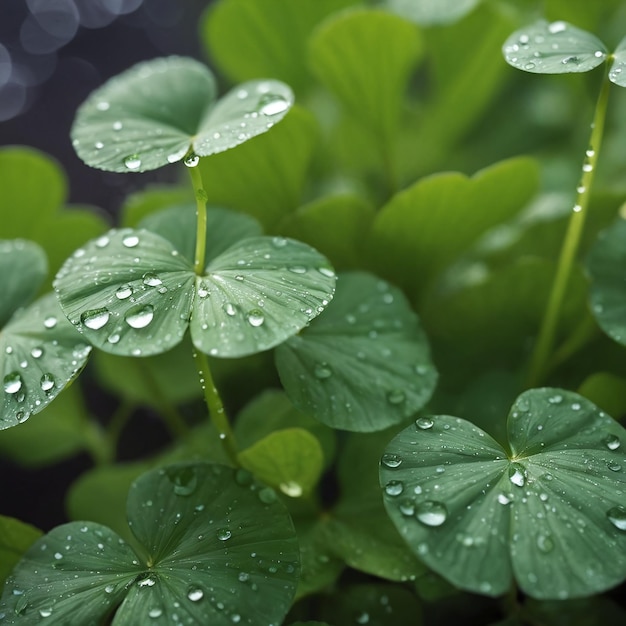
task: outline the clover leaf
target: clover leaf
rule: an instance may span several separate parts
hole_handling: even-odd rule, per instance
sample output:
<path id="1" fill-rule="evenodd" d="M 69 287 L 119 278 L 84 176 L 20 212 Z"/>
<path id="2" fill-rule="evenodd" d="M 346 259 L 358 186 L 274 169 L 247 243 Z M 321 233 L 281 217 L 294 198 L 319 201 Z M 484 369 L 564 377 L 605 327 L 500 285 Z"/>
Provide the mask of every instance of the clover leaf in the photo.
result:
<path id="1" fill-rule="evenodd" d="M 390 10 L 411 20 L 420 25 L 426 25 L 426 26 L 451 23 L 461 19 L 470 12 L 479 4 L 480 0 L 385 0 L 385 4 Z"/>
<path id="2" fill-rule="evenodd" d="M 165 238 L 148 230 L 114 229 L 75 252 L 60 270 L 54 282 L 63 311 L 76 327 L 96 346 L 105 351 L 120 355 L 145 356 L 162 353 L 179 344 L 189 326 L 193 343 L 201 351 L 217 357 L 238 357 L 269 349 L 299 331 L 324 309 L 333 296 L 335 276 L 326 259 L 309 246 L 293 240 L 274 237 L 248 237 L 231 246 L 214 258 L 209 258 L 204 275 L 196 276 L 192 263 Z"/>
<path id="3" fill-rule="evenodd" d="M 408 545 L 427 565 L 458 587 L 492 596 L 507 592 L 514 576 L 521 590 L 538 599 L 562 599 L 592 595 L 618 584 L 626 578 L 626 461 L 622 444 L 626 439 L 626 430 L 589 401 L 573 392 L 550 388 L 528 390 L 518 397 L 508 417 L 509 452 L 505 451 L 493 438 L 463 419 L 444 415 L 421 417 L 392 440 L 381 460 L 380 478 L 386 509 Z"/>
<path id="4" fill-rule="evenodd" d="M 50 623 L 101 624 L 112 616 L 115 626 L 178 623 L 230 626 L 234 623 L 257 624 L 261 614 L 265 623 L 280 623 L 289 609 L 295 590 L 299 567 L 297 540 L 290 517 L 272 490 L 255 483 L 247 471 L 203 463 L 182 463 L 147 472 L 133 483 L 127 501 L 128 524 L 138 544 L 138 553 L 108 527 L 91 522 L 73 522 L 57 527 L 39 540 L 28 550 L 7 581 L 0 603 L 0 616 L 4 624 L 32 624 L 51 616 Z"/>
<path id="5" fill-rule="evenodd" d="M 82 160 L 92 167 L 115 172 L 142 172 L 180 161 L 192 152 L 199 156 L 205 156 L 226 150 L 266 131 L 283 118 L 293 103 L 293 94 L 288 86 L 276 80 L 255 80 L 241 84 L 217 101 L 215 80 L 211 72 L 202 64 L 190 58 L 171 56 L 140 63 L 112 79 L 91 94 L 78 110 L 71 132 L 74 147 Z"/>
<path id="6" fill-rule="evenodd" d="M 85 364 L 91 348 L 64 317 L 53 294 L 46 295 L 29 305 L 30 300 L 38 290 L 46 276 L 47 264 L 43 250 L 35 243 L 19 240 L 0 241 L 0 291 L 3 295 L 0 304 L 0 375 L 3 385 L 0 406 L 0 429 L 8 428 L 24 421 L 47 406 L 77 374 Z"/>

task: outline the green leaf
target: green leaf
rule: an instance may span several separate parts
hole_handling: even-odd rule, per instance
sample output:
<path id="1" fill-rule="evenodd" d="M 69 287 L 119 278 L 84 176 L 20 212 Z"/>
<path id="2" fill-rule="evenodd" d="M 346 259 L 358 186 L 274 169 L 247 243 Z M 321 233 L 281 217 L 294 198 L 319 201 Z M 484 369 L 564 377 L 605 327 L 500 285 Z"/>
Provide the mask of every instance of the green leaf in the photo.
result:
<path id="1" fill-rule="evenodd" d="M 209 56 L 232 81 L 239 81 L 272 76 L 288 83 L 297 91 L 306 89 L 311 81 L 306 61 L 306 43 L 315 25 L 331 13 L 356 2 L 353 0 L 321 0 L 296 4 L 283 0 L 223 0 L 209 7 L 201 19 L 201 37 Z"/>
<path id="2" fill-rule="evenodd" d="M 313 249 L 297 241 L 276 237 L 258 237 L 244 240 L 232 247 L 208 264 L 206 276 L 196 278 L 196 297 L 190 326 L 192 339 L 197 348 L 213 356 L 224 357 L 238 357 L 272 348 L 300 330 L 322 311 L 334 296 L 335 276 L 326 259 Z"/>
<path id="3" fill-rule="evenodd" d="M 40 530 L 30 525 L 13 518 L 0 515 L 0 591 L 1 591 L 5 581 L 13 568 L 19 561 L 22 556 L 27 550 L 42 534 Z"/>
<path id="4" fill-rule="evenodd" d="M 142 220 L 157 211 L 194 202 L 193 193 L 189 186 L 177 186 L 152 184 L 140 191 L 133 193 L 126 197 L 120 211 L 120 226 L 125 227 L 136 228 Z"/>
<path id="5" fill-rule="evenodd" d="M 615 84 L 622 87 L 626 87 L 626 37 L 619 44 L 612 56 L 612 62 L 609 73 L 609 79 Z"/>
<path id="6" fill-rule="evenodd" d="M 349 273 L 341 276 L 337 295 L 328 311 L 300 334 L 291 338 L 276 350 L 276 363 L 283 386 L 296 407 L 334 428 L 356 431 L 376 431 L 405 420 L 426 404 L 432 393 L 438 376 L 430 359 L 428 343 L 416 316 L 399 290 L 369 274 Z"/>
<path id="7" fill-rule="evenodd" d="M 421 55 L 422 49 L 421 38 L 413 25 L 398 17 L 383 11 L 360 9 L 342 13 L 329 19 L 316 30 L 310 40 L 309 54 L 311 67 L 316 75 L 342 102 L 350 115 L 355 117 L 382 142 L 383 148 L 388 149 L 388 142 L 393 139 L 398 128 L 404 95 L 410 75 Z"/>
<path id="8" fill-rule="evenodd" d="M 374 209 L 366 200 L 354 195 L 338 195 L 324 197 L 304 205 L 285 218 L 281 224 L 281 232 L 289 236 L 313 246 L 328 258 L 337 269 L 357 268 L 360 264 L 362 242 L 370 229 L 374 216 Z"/>
<path id="9" fill-rule="evenodd" d="M 285 215 L 294 210 L 300 203 L 312 154 L 317 141 L 318 131 L 316 121 L 310 112 L 296 106 L 272 132 L 263 134 L 242 145 L 235 151 L 227 151 L 214 156 L 210 160 L 200 161 L 203 183 L 210 203 L 248 213 L 257 219 L 269 230 Z"/>
<path id="10" fill-rule="evenodd" d="M 588 257 L 587 268 L 591 278 L 590 295 L 591 311 L 601 329 L 610 337 L 622 345 L 626 345 L 626 294 L 623 283 L 622 269 L 626 260 L 626 220 L 620 217 L 609 228 L 600 234 Z"/>
<path id="11" fill-rule="evenodd" d="M 234 431 L 236 439 L 241 449 L 248 447 L 267 436 L 276 431 L 288 428 L 305 429 L 311 433 L 320 444 L 324 455 L 325 464 L 329 466 L 334 458 L 336 446 L 336 436 L 333 430 L 295 408 L 284 392 L 271 389 L 266 389 L 245 406 L 238 414 L 235 423 Z"/>
<path id="12" fill-rule="evenodd" d="M 0 328 L 6 324 L 17 310 L 26 305 L 33 299 L 45 277 L 48 269 L 46 256 L 43 250 L 34 242 L 19 240 L 0 240 L 0 291 L 2 295 L 0 302 Z"/>
<path id="13" fill-rule="evenodd" d="M 579 394 L 584 396 L 593 402 L 603 410 L 609 414 L 620 418 L 626 415 L 626 379 L 607 372 L 598 372 L 589 376 L 583 381 L 578 390 Z"/>
<path id="14" fill-rule="evenodd" d="M 405 190 L 397 194 L 384 206 L 375 219 L 367 245 L 374 269 L 410 294 L 416 294 L 423 289 L 448 265 L 489 229 L 511 218 L 519 212 L 538 188 L 538 169 L 535 162 L 527 158 L 514 158 L 496 164 L 469 178 L 459 173 L 441 173 L 424 178 Z"/>
<path id="15" fill-rule="evenodd" d="M 239 86 L 215 102 L 216 92 L 215 81 L 208 68 L 193 59 L 173 56 L 140 63 L 113 78 L 91 94 L 78 110 L 71 132 L 74 147 L 82 160 L 92 167 L 115 172 L 142 172 L 180 161 L 192 150 L 199 156 L 205 156 L 231 148 L 256 135 L 265 132 L 285 115 L 293 102 L 293 95 L 287 85 L 274 80 L 252 81 Z"/>
<path id="16" fill-rule="evenodd" d="M 94 346 L 111 353 L 138 356 L 147 356 L 166 351 L 180 342 L 187 327 L 192 305 L 194 273 L 190 262 L 181 257 L 168 241 L 146 230 L 117 229 L 87 243 L 68 259 L 57 275 L 54 284 L 63 312 Z"/>
<path id="17" fill-rule="evenodd" d="M 507 39 L 503 46 L 504 59 L 514 67 L 531 73 L 550 74 L 575 73 L 587 72 L 602 64 L 607 57 L 608 52 L 604 44 L 592 34 L 562 21 L 549 22 L 540 20 L 515 32 Z"/>
<path id="18" fill-rule="evenodd" d="M 297 498 L 309 494 L 315 487 L 323 471 L 324 457 L 319 441 L 309 431 L 299 428 L 288 428 L 271 433 L 239 453 L 238 458 L 243 467 L 251 471 L 260 480 L 278 489 L 289 497 Z"/>
<path id="19" fill-rule="evenodd" d="M 523 592 L 538 599 L 562 599 L 592 595 L 616 585 L 626 577 L 626 510 L 622 504 L 625 475 L 620 444 L 626 440 L 625 430 L 586 399 L 568 391 L 547 388 L 529 390 L 517 398 L 508 417 L 509 454 L 490 437 L 470 423 L 451 416 L 422 417 L 392 440 L 382 458 L 380 477 L 388 513 L 411 548 L 427 565 L 459 587 L 494 597 L 509 590 L 513 574 Z"/>
<path id="20" fill-rule="evenodd" d="M 151 231 L 170 241 L 176 250 L 190 261 L 194 260 L 196 237 L 196 205 L 184 205 L 171 207 L 151 214 L 139 222 L 138 227 Z M 259 236 L 263 233 L 260 224 L 249 216 L 216 207 L 208 207 L 207 214 L 206 257 L 205 261 L 207 265 L 213 259 L 244 238 Z"/>
<path id="21" fill-rule="evenodd" d="M 462 18 L 473 10 L 480 0 L 386 0 L 386 4 L 390 10 L 415 22 L 420 25 L 425 25 L 446 24 L 454 22 Z"/>
<path id="22" fill-rule="evenodd" d="M 208 623 L 226 626 L 236 622 L 249 623 L 261 613 L 266 621 L 281 622 L 290 606 L 298 570 L 298 547 L 291 520 L 273 493 L 256 485 L 250 477 L 223 466 L 187 463 L 147 472 L 131 486 L 127 506 L 129 525 L 142 549 L 139 558 L 111 529 L 94 523 L 76 522 L 58 527 L 34 544 L 16 568 L 7 582 L 0 606 L 6 611 L 7 624 L 30 624 L 50 614 L 57 623 L 100 623 L 116 609 L 115 623 L 121 625 L 168 624 L 183 618 L 191 623 Z"/>
<path id="23" fill-rule="evenodd" d="M 72 325 L 65 319 L 53 294 L 47 294 L 15 316 L 0 332 L 0 375 L 3 380 L 3 399 L 0 416 L 0 430 L 23 422 L 33 414 L 43 410 L 83 368 L 91 349 Z"/>

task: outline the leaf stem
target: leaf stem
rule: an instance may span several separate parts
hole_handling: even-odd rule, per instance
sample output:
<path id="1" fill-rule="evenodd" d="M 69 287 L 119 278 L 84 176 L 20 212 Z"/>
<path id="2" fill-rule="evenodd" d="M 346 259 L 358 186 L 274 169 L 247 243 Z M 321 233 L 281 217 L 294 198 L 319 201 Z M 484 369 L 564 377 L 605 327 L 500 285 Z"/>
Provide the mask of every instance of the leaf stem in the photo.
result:
<path id="1" fill-rule="evenodd" d="M 124 398 L 112 416 L 107 427 L 106 432 L 112 457 L 114 458 L 120 436 L 123 429 L 136 408 L 135 402 Z"/>
<path id="2" fill-rule="evenodd" d="M 235 467 L 239 467 L 238 454 L 238 450 L 228 417 L 226 413 L 220 396 L 215 385 L 210 369 L 207 357 L 204 353 L 194 349 L 193 353 L 205 399 L 208 408 L 211 421 L 216 429 L 223 446 L 230 459 Z"/>
<path id="3" fill-rule="evenodd" d="M 197 223 L 194 268 L 195 273 L 200 276 L 204 273 L 206 246 L 207 212 L 206 205 L 208 197 L 204 188 L 200 171 L 197 166 L 188 166 L 188 167 L 196 201 L 196 211 Z"/>
<path id="4" fill-rule="evenodd" d="M 536 387 L 545 375 L 547 367 L 554 345 L 557 326 L 571 273 L 578 250 L 589 205 L 590 193 L 602 140 L 610 87 L 609 76 L 605 76 L 597 101 L 591 129 L 590 141 L 585 153 L 581 178 L 578 186 L 576 199 L 562 246 L 555 277 L 550 295 L 530 364 L 527 387 Z"/>

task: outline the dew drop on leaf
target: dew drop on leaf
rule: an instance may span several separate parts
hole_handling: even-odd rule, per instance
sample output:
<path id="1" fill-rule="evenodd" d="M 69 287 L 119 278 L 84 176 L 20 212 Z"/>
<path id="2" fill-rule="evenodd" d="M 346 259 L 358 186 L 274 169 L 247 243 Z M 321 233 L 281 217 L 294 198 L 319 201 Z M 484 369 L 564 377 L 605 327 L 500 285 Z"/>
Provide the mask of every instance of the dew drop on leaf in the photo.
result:
<path id="1" fill-rule="evenodd" d="M 173 490 L 176 495 L 183 496 L 189 496 L 196 490 L 198 483 L 198 478 L 196 472 L 191 468 L 176 468 L 167 470 L 167 475 L 173 485 Z"/>
<path id="2" fill-rule="evenodd" d="M 163 613 L 162 609 L 158 608 L 153 608 L 148 611 L 148 615 L 149 617 L 154 619 L 160 617 Z"/>
<path id="3" fill-rule="evenodd" d="M 279 485 L 280 490 L 288 496 L 294 498 L 298 498 L 302 496 L 303 492 L 302 486 L 298 483 L 294 481 L 287 481 L 289 482 L 284 482 Z"/>
<path id="4" fill-rule="evenodd" d="M 608 510 L 606 515 L 609 521 L 618 529 L 622 531 L 626 531 L 626 508 L 618 505 Z"/>
<path id="5" fill-rule="evenodd" d="M 40 383 L 41 388 L 45 393 L 53 389 L 55 385 L 55 381 L 53 376 L 49 373 L 44 373 L 41 378 Z"/>
<path id="6" fill-rule="evenodd" d="M 547 553 L 551 552 L 554 548 L 554 543 L 550 536 L 545 534 L 539 534 L 537 537 L 536 543 L 539 550 L 543 553 Z"/>
<path id="7" fill-rule="evenodd" d="M 130 248 L 136 247 L 139 243 L 139 239 L 137 235 L 131 234 L 133 235 L 129 235 L 125 236 L 122 240 L 122 243 L 125 247 Z"/>
<path id="8" fill-rule="evenodd" d="M 141 160 L 139 156 L 135 154 L 127 156 L 124 160 L 124 166 L 130 170 L 135 170 L 139 168 L 142 164 Z"/>
<path id="9" fill-rule="evenodd" d="M 405 401 L 406 397 L 404 392 L 400 389 L 396 389 L 391 391 L 387 393 L 387 401 L 393 405 L 397 405 L 401 404 Z"/>
<path id="10" fill-rule="evenodd" d="M 427 430 L 432 428 L 434 424 L 434 422 L 431 418 L 427 417 L 419 417 L 415 422 L 417 428 L 421 430 Z"/>
<path id="11" fill-rule="evenodd" d="M 223 305 L 223 308 L 226 314 L 231 317 L 236 315 L 237 310 L 236 309 L 235 305 L 229 302 Z"/>
<path id="12" fill-rule="evenodd" d="M 407 498 L 402 500 L 399 504 L 399 509 L 402 515 L 407 516 L 405 517 L 410 517 L 414 516 L 415 512 L 415 503 L 410 499 Z"/>
<path id="13" fill-rule="evenodd" d="M 435 501 L 426 501 L 419 504 L 416 511 L 416 518 L 423 524 L 427 526 L 434 527 L 440 526 L 446 521 L 448 513 L 446 507 L 443 503 Z"/>
<path id="14" fill-rule="evenodd" d="M 271 504 L 276 502 L 277 498 L 276 493 L 273 489 L 269 487 L 265 487 L 258 492 L 258 496 L 260 501 L 265 504 Z"/>
<path id="15" fill-rule="evenodd" d="M 147 327 L 152 321 L 154 317 L 154 310 L 153 305 L 147 304 L 146 305 L 142 305 L 130 309 L 126 314 L 124 319 L 128 325 L 135 329 L 141 329 Z"/>
<path id="16" fill-rule="evenodd" d="M 84 311 L 81 315 L 81 322 L 88 328 L 92 330 L 98 330 L 105 326 L 109 320 L 110 312 L 105 308 Z"/>
<path id="17" fill-rule="evenodd" d="M 132 295 L 133 291 L 131 286 L 127 284 L 123 284 L 117 289 L 115 293 L 116 297 L 120 300 L 126 299 Z"/>
<path id="18" fill-rule="evenodd" d="M 314 374 L 317 379 L 322 380 L 328 379 L 332 376 L 333 372 L 328 363 L 324 362 L 319 362 L 314 367 Z"/>
<path id="19" fill-rule="evenodd" d="M 156 287 L 162 285 L 162 280 L 155 273 L 147 272 L 142 277 L 144 285 L 152 287 Z"/>
<path id="20" fill-rule="evenodd" d="M 393 469 L 399 467 L 402 462 L 402 458 L 395 454 L 385 453 L 382 457 L 382 463 L 386 466 Z"/>
<path id="21" fill-rule="evenodd" d="M 390 480 L 385 486 L 385 492 L 387 495 L 395 497 L 400 495 L 404 491 L 404 486 L 402 482 L 397 480 Z"/>
<path id="22" fill-rule="evenodd" d="M 57 325 L 58 321 L 56 317 L 52 316 L 47 316 L 44 320 L 43 324 L 46 329 L 51 329 L 55 327 Z"/>
<path id="23" fill-rule="evenodd" d="M 260 326 L 265 322 L 265 318 L 262 312 L 258 309 L 252 309 L 247 315 L 247 319 L 251 326 L 256 327 Z"/>
<path id="24" fill-rule="evenodd" d="M 189 600 L 193 602 L 197 602 L 203 599 L 204 595 L 204 593 L 200 588 L 196 587 L 191 587 L 188 591 L 187 596 Z"/>
<path id="25" fill-rule="evenodd" d="M 526 473 L 524 467 L 517 463 L 512 463 L 509 468 L 509 479 L 511 483 L 519 487 L 524 487 L 526 480 Z"/>
<path id="26" fill-rule="evenodd" d="M 217 538 L 221 541 L 226 541 L 232 537 L 232 535 L 231 531 L 227 528 L 222 528 L 217 530 Z"/>
<path id="27" fill-rule="evenodd" d="M 42 618 L 46 618 L 51 616 L 52 614 L 52 609 L 50 608 L 43 608 L 39 610 L 39 613 Z"/>
<path id="28" fill-rule="evenodd" d="M 18 392 L 22 387 L 22 380 L 20 375 L 16 372 L 8 373 L 4 378 L 4 389 L 5 393 L 10 394 L 14 394 Z"/>
<path id="29" fill-rule="evenodd" d="M 184 163 L 186 167 L 192 168 L 197 166 L 199 162 L 199 157 L 195 154 L 191 154 L 184 159 Z"/>
<path id="30" fill-rule="evenodd" d="M 603 440 L 604 445 L 610 450 L 616 450 L 620 447 L 621 443 L 620 439 L 616 435 L 608 434 Z"/>
<path id="31" fill-rule="evenodd" d="M 289 102 L 282 96 L 278 94 L 265 93 L 259 100 L 259 112 L 264 115 L 269 116 L 277 115 L 277 114 L 285 112 L 289 107 Z"/>

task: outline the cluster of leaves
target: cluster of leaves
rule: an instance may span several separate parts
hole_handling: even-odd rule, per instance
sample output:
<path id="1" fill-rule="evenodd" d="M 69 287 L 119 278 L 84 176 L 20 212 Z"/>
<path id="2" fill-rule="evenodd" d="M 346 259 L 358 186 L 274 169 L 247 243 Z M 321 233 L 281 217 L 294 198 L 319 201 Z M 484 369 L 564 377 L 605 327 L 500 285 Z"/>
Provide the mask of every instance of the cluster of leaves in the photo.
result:
<path id="1" fill-rule="evenodd" d="M 65 497 L 70 522 L 45 534 L 15 519 L 0 516 L 0 624 L 398 624 L 437 624 L 474 614 L 479 623 L 557 623 L 565 617 L 613 623 L 624 619 L 624 611 L 603 594 L 626 578 L 626 432 L 616 419 L 625 415 L 626 296 L 622 274 L 626 229 L 618 210 L 626 196 L 618 178 L 624 132 L 615 118 L 596 191 L 577 190 L 591 209 L 554 332 L 556 348 L 542 373 L 545 387 L 526 389 L 527 363 L 558 271 L 556 258 L 566 233 L 579 166 L 577 147 L 596 163 L 585 137 L 570 145 L 569 133 L 591 115 L 595 84 L 583 75 L 601 65 L 612 82 L 623 87 L 624 45 L 612 52 L 596 37 L 567 23 L 542 21 L 515 31 L 533 15 L 533 3 L 385 0 L 367 9 L 352 0 L 218 0 L 205 14 L 200 33 L 212 62 L 235 87 L 219 100 L 213 74 L 199 61 L 174 56 L 138 64 L 98 89 L 78 110 L 71 137 L 78 154 L 89 166 L 126 175 L 184 162 L 193 185 L 147 189 L 127 199 L 114 230 L 89 207 L 63 207 L 66 192 L 63 172 L 46 156 L 22 147 L 0 150 L 2 237 L 0 244 L 0 373 L 3 379 L 0 451 L 24 466 L 45 466 L 85 450 L 96 466 L 77 478 Z M 141 405 L 159 414 L 173 433 L 170 447 L 126 464 L 115 463 L 119 431 Z M 580 3 L 548 0 L 545 13 L 611 36 L 620 2 Z M 78 375 L 90 358 L 86 372 L 120 402 L 106 427 L 88 411 Z M 510 64 L 530 72 L 571 74 L 562 79 L 532 84 L 506 66 Z M 236 413 L 231 432 L 213 376 L 228 411 Z M 204 422 L 203 395 L 213 421 Z M 485 599 L 508 595 L 504 605 Z"/>

